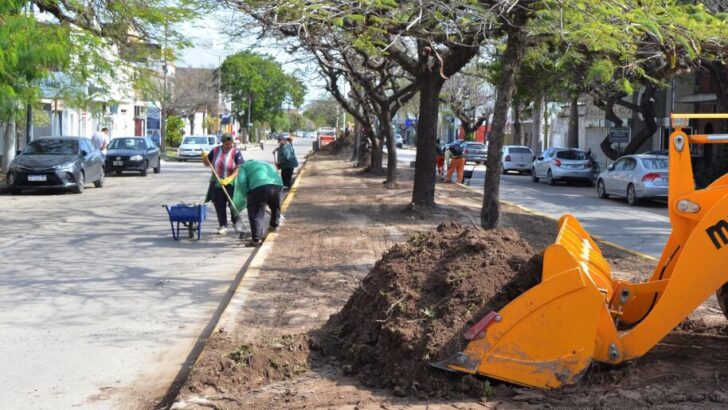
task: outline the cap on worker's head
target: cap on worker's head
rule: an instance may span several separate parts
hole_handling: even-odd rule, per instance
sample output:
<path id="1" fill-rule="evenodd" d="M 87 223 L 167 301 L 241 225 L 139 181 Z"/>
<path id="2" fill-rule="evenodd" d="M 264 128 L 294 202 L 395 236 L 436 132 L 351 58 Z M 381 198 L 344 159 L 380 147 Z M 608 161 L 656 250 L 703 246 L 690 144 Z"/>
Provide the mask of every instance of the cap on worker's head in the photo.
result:
<path id="1" fill-rule="evenodd" d="M 279 134 L 277 138 L 278 141 L 285 140 L 286 138 L 287 137 L 283 134 Z"/>
<path id="2" fill-rule="evenodd" d="M 228 133 L 224 133 L 221 138 L 221 141 L 224 142 L 229 141 L 233 141 L 233 139 L 232 135 Z"/>

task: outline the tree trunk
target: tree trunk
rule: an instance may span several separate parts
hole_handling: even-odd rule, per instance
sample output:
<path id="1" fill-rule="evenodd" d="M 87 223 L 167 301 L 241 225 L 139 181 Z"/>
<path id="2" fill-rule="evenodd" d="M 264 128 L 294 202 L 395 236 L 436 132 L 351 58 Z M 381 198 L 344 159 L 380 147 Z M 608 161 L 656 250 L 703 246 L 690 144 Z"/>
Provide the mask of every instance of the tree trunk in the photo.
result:
<path id="1" fill-rule="evenodd" d="M 500 174 L 499 170 L 501 166 L 502 153 L 501 149 L 504 142 L 507 113 L 515 87 L 515 79 L 524 55 L 526 40 L 526 34 L 522 28 L 526 23 L 527 19 L 522 11 L 516 15 L 513 25 L 509 27 L 508 38 L 505 51 L 502 59 L 501 74 L 497 88 L 497 96 L 495 106 L 491 139 L 488 149 L 487 168 L 484 191 L 483 204 L 481 211 L 481 226 L 486 229 L 493 229 L 497 227 L 500 219 L 500 207 L 499 196 Z"/>
<path id="2" fill-rule="evenodd" d="M 444 81 L 438 72 L 432 72 L 422 76 L 420 87 L 420 103 L 419 118 L 417 126 L 417 134 L 415 172 L 412 199 L 412 205 L 420 207 L 430 207 L 435 205 L 435 185 L 436 169 L 435 156 L 439 107 L 439 96 Z"/>
<path id="3" fill-rule="evenodd" d="M 531 147 L 534 154 L 540 154 L 542 151 L 542 147 L 541 143 L 542 141 L 543 129 L 542 122 L 544 115 L 544 107 L 542 94 L 539 94 L 534 101 L 534 105 L 532 119 L 532 124 Z"/>
<path id="4" fill-rule="evenodd" d="M 371 160 L 370 164 L 369 171 L 376 174 L 381 174 L 383 167 L 383 153 L 381 141 L 375 132 L 370 136 L 371 150 Z"/>
<path id="5" fill-rule="evenodd" d="M 397 164 L 397 158 L 396 143 L 391 125 L 392 116 L 389 110 L 383 109 L 381 112 L 380 121 L 384 137 L 384 141 L 387 147 L 387 166 L 385 187 L 390 188 L 396 188 L 397 184 L 397 178 L 396 174 Z"/>
<path id="6" fill-rule="evenodd" d="M 578 102 L 578 94 L 575 94 L 572 98 L 570 105 L 569 120 L 568 130 L 567 147 L 578 148 L 579 146 L 579 138 L 578 134 L 579 130 L 579 126 L 578 119 L 579 121 Z"/>
<path id="7" fill-rule="evenodd" d="M 513 104 L 513 140 L 514 144 L 526 145 L 522 129 L 522 126 L 520 118 L 521 112 L 521 108 L 520 103 Z"/>
<path id="8" fill-rule="evenodd" d="M 3 135 L 3 141 L 2 170 L 3 173 L 7 174 L 10 164 L 16 155 L 16 138 L 15 123 L 13 118 L 12 120 L 5 124 L 5 129 Z M 14 113 L 13 115 L 10 117 L 14 117 Z"/>
<path id="9" fill-rule="evenodd" d="M 190 135 L 195 135 L 195 115 L 194 113 L 188 117 L 190 122 Z"/>

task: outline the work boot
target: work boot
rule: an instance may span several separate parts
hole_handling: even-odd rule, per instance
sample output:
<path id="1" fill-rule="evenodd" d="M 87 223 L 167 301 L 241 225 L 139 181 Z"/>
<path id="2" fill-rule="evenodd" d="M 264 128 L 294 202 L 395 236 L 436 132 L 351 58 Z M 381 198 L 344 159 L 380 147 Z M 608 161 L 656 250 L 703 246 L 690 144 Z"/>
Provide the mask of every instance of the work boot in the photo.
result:
<path id="1" fill-rule="evenodd" d="M 220 235 L 226 235 L 227 233 L 227 227 L 225 226 L 220 226 L 217 231 L 217 234 Z"/>

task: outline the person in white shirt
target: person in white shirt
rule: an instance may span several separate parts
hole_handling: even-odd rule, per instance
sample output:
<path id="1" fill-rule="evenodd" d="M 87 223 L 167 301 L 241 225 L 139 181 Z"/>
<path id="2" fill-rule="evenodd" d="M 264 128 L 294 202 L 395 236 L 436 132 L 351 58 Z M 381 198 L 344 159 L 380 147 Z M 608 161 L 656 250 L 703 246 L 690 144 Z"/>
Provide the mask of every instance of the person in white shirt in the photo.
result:
<path id="1" fill-rule="evenodd" d="M 108 134 L 108 127 L 103 127 L 100 132 L 95 132 L 92 137 L 92 142 L 96 148 L 100 150 L 105 156 L 106 154 L 108 145 L 110 141 Z"/>

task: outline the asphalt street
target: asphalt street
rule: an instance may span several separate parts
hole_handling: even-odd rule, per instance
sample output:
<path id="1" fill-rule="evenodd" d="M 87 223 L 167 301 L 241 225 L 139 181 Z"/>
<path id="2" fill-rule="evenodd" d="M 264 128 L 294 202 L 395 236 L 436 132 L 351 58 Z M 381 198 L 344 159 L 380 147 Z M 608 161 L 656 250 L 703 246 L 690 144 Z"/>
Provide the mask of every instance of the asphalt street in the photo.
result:
<path id="1" fill-rule="evenodd" d="M 501 177 L 500 196 L 502 200 L 517 204 L 557 219 L 565 213 L 573 214 L 591 234 L 624 247 L 631 249 L 659 258 L 671 230 L 665 204 L 650 202 L 634 207 L 627 205 L 625 200 L 617 198 L 604 200 L 597 197 L 595 188 L 582 185 L 564 185 L 550 186 L 542 182 L 533 183 L 528 175 L 509 174 Z M 484 165 L 477 166 L 469 186 L 483 191 L 486 170 Z M 407 148 L 398 150 L 398 160 L 401 166 L 406 166 L 415 159 L 415 151 Z M 465 166 L 469 169 L 473 164 Z"/>
<path id="2" fill-rule="evenodd" d="M 203 225 L 202 239 L 173 241 L 165 204 L 202 202 L 210 174 L 200 162 L 162 162 L 162 174 L 107 176 L 105 188 L 98 189 L 89 184 L 82 195 L 33 191 L 22 195 L 0 195 L 3 234 L 0 240 L 0 324 L 2 368 L 0 372 L 0 409 L 138 408 L 141 400 L 158 397 L 165 393 L 213 316 L 239 271 L 251 253 L 234 235 L 216 236 L 217 224 L 214 209 L 210 204 L 208 219 Z M 272 161 L 271 151 L 276 144 L 271 141 L 264 150 L 254 149 L 244 152 L 244 157 Z M 302 160 L 312 145 L 310 140 L 297 140 L 296 150 Z"/>

